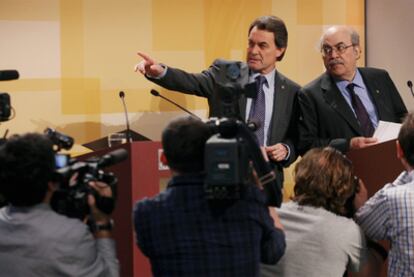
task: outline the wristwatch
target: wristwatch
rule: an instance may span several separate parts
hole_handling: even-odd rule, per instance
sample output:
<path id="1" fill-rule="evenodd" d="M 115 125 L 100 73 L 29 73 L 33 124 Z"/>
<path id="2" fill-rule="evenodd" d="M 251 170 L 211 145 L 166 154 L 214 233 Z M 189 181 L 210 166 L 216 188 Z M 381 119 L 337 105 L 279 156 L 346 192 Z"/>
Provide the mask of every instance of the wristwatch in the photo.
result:
<path id="1" fill-rule="evenodd" d="M 106 231 L 110 231 L 112 230 L 114 226 L 114 222 L 113 219 L 111 219 L 106 223 L 100 223 L 90 222 L 90 228 L 92 232 Z"/>

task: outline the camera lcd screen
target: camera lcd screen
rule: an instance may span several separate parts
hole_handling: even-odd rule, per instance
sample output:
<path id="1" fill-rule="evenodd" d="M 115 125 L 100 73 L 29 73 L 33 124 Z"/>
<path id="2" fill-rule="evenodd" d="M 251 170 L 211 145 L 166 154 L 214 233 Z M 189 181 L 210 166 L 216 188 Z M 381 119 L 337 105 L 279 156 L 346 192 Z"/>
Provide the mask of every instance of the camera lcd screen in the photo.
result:
<path id="1" fill-rule="evenodd" d="M 68 154 L 55 154 L 55 165 L 57 169 L 62 168 L 68 165 L 69 164 L 69 160 L 70 158 Z"/>

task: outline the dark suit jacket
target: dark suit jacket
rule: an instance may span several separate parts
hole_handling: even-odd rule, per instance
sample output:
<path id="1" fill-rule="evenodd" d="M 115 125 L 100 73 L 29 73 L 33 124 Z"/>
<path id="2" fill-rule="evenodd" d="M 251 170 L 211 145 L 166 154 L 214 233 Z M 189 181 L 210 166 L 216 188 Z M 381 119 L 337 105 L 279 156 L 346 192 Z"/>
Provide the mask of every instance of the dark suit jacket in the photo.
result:
<path id="1" fill-rule="evenodd" d="M 296 160 L 297 156 L 297 142 L 298 136 L 297 125 L 297 121 L 299 117 L 299 110 L 297 102 L 297 92 L 301 89 L 299 85 L 277 72 L 275 78 L 275 93 L 271 123 L 268 132 L 268 144 L 273 145 L 277 143 L 283 143 L 289 146 L 291 151 L 289 159 L 282 163 L 277 163 L 277 173 L 280 184 L 283 184 L 283 166 L 288 166 Z M 165 76 L 160 79 L 149 79 L 155 83 L 165 88 L 185 93 L 199 96 L 207 98 L 210 110 L 210 116 L 215 117 L 220 117 L 222 108 L 221 96 L 217 91 L 217 85 L 220 85 L 226 72 L 223 72 L 225 66 L 236 62 L 217 59 L 207 70 L 197 74 L 191 74 L 179 69 L 169 67 Z M 240 66 L 240 77 L 234 82 L 242 87 L 248 83 L 249 77 L 249 69 L 246 63 L 237 62 Z M 241 118 L 245 119 L 246 105 L 246 95 L 240 95 L 238 102 L 238 109 Z M 271 195 L 274 193 L 273 189 L 267 193 Z"/>
<path id="2" fill-rule="evenodd" d="M 246 187 L 241 195 L 241 199 L 225 208 L 222 204 L 217 204 L 205 198 L 203 185 L 204 177 L 195 175 L 180 175 L 172 178 L 165 191 L 151 198 L 144 198 L 135 204 L 134 213 L 134 220 L 136 235 L 136 241 L 141 250 L 150 260 L 154 276 L 259 276 L 259 263 L 274 264 L 280 259 L 284 252 L 286 246 L 284 233 L 275 227 L 260 191 L 253 185 Z"/>
<path id="3" fill-rule="evenodd" d="M 355 116 L 330 75 L 326 72 L 318 78 L 302 88 L 299 94 L 299 104 L 301 112 L 299 127 L 299 152 L 303 154 L 312 147 L 322 147 L 330 145 L 344 152 L 348 151 L 349 147 L 349 142 L 352 137 L 363 136 L 359 125 Z M 364 82 L 375 107 L 379 120 L 400 123 L 407 111 L 398 91 L 386 70 L 371 68 L 358 68 L 361 74 Z"/>

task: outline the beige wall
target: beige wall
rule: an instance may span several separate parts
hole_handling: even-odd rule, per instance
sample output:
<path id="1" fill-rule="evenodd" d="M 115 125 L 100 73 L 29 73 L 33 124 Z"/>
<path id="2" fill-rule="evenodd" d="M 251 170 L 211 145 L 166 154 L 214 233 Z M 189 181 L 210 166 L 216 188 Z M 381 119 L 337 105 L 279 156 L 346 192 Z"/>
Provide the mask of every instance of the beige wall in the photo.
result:
<path id="1" fill-rule="evenodd" d="M 366 39 L 367 43 L 367 66 L 377 67 L 386 69 L 389 73 L 398 89 L 409 111 L 414 112 L 414 98 L 407 85 L 408 80 L 414 81 L 414 60 L 412 52 L 414 41 L 414 33 L 412 29 L 414 25 L 414 17 L 412 12 L 414 9 L 414 1 L 410 0 L 367 0 L 367 27 L 366 25 L 367 33 Z"/>
<path id="2" fill-rule="evenodd" d="M 22 77 L 18 81 L 0 82 L 0 91 L 7 91 L 11 96 L 11 101 L 16 113 L 15 118 L 0 125 L 0 135 L 8 128 L 11 134 L 32 131 L 42 131 L 49 126 L 74 137 L 78 145 L 124 129 L 124 118 L 118 92 L 125 91 L 132 129 L 158 141 L 162 129 L 172 117 L 183 113 L 173 106 L 149 95 L 149 89 L 154 88 L 201 116 L 206 117 L 207 104 L 204 99 L 176 94 L 157 87 L 132 71 L 139 60 L 136 55 L 137 50 L 146 52 L 164 63 L 190 71 L 198 72 L 205 68 L 217 57 L 244 60 L 248 25 L 257 15 L 274 14 L 285 20 L 289 31 L 289 46 L 285 59 L 276 66 L 285 74 L 301 84 L 307 83 L 324 71 L 316 46 L 322 30 L 331 24 L 349 24 L 355 26 L 363 35 L 364 13 L 362 0 L 117 0 L 0 0 L 0 69 L 18 69 Z M 87 150 L 77 145 L 72 152 L 79 153 Z"/>

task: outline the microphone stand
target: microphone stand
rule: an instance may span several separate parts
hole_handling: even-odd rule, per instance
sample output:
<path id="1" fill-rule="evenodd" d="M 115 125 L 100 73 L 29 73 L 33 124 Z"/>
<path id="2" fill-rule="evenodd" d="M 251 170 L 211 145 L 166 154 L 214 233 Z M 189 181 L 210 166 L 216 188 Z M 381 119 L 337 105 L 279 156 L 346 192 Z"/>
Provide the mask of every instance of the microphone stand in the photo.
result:
<path id="1" fill-rule="evenodd" d="M 407 85 L 410 89 L 412 95 L 414 98 L 413 85 L 413 84 L 411 80 L 408 80 L 407 83 Z"/>
<path id="2" fill-rule="evenodd" d="M 128 116 L 127 107 L 124 99 L 125 97 L 125 93 L 122 91 L 119 92 L 119 97 L 120 97 L 123 104 L 125 117 L 126 119 L 126 123 L 127 131 L 126 129 L 127 135 L 127 142 L 131 143 L 132 141 L 130 129 L 129 120 Z"/>
<path id="3" fill-rule="evenodd" d="M 161 98 L 167 101 L 176 106 L 180 109 L 184 111 L 192 116 L 197 119 L 201 120 L 201 118 L 185 108 L 171 100 L 166 97 L 165 97 L 159 93 L 159 92 L 154 89 L 151 89 L 150 93 L 154 96 L 160 97 Z"/>

